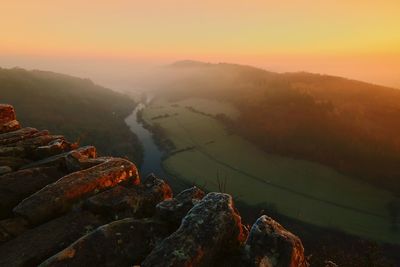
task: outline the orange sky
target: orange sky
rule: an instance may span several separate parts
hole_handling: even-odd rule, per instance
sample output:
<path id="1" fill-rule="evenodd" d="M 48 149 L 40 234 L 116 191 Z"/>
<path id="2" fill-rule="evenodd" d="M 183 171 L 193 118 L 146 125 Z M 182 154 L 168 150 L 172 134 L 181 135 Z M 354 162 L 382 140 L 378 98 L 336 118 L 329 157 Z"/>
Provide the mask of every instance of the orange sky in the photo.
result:
<path id="1" fill-rule="evenodd" d="M 145 0 L 106 0 L 78 0 L 0 0 L 0 66 L 18 66 L 30 68 L 44 68 L 97 77 L 107 73 L 107 66 L 111 60 L 110 78 L 116 70 L 124 70 L 128 66 L 139 66 L 144 63 L 164 64 L 174 60 L 193 59 L 217 62 L 223 61 L 250 64 L 277 71 L 308 71 L 334 74 L 394 86 L 400 88 L 400 0 L 373 1 L 369 0 L 339 0 L 335 1 L 287 0 L 274 1 L 266 0 Z"/>

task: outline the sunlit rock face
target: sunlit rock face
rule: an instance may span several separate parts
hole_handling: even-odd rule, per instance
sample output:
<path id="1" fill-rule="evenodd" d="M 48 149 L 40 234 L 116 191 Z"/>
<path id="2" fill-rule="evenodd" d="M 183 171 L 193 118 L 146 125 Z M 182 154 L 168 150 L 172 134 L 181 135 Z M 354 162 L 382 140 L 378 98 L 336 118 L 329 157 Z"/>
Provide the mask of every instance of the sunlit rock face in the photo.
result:
<path id="1" fill-rule="evenodd" d="M 11 105 L 4 104 L 0 104 L 0 134 L 9 132 L 14 131 L 20 129 L 20 125 L 18 121 L 16 119 L 16 115 L 14 109 Z"/>
<path id="2" fill-rule="evenodd" d="M 125 159 L 110 157 L 97 157 L 96 148 L 92 146 L 81 147 L 67 141 L 62 135 L 53 135 L 47 131 L 20 127 L 12 105 L 0 105 L 0 266 L 145 266 L 265 266 L 300 267 L 307 266 L 304 255 L 304 249 L 299 238 L 286 230 L 271 218 L 264 216 L 258 219 L 249 233 L 243 223 L 230 195 L 221 193 L 206 193 L 195 187 L 189 188 L 174 196 L 170 186 L 163 180 L 151 175 L 141 180 L 135 164 Z"/>
<path id="3" fill-rule="evenodd" d="M 6 104 L 0 104 L 0 124 L 2 124 L 7 123 L 11 121 L 16 120 L 16 116 L 15 111 L 13 107 L 13 106 Z"/>
<path id="4" fill-rule="evenodd" d="M 247 261 L 249 266 L 299 266 L 306 267 L 308 265 L 304 256 L 304 249 L 301 240 L 296 236 L 281 226 L 280 224 L 269 217 L 264 215 L 259 218 L 252 227 L 245 246 Z"/>
<path id="5" fill-rule="evenodd" d="M 228 250 L 238 248 L 245 239 L 242 229 L 241 218 L 234 209 L 232 199 L 230 195 L 219 193 L 209 193 L 192 208 L 182 220 L 180 227 L 175 232 L 160 243 L 143 262 L 142 266 L 212 266 L 219 253 L 224 253 Z"/>

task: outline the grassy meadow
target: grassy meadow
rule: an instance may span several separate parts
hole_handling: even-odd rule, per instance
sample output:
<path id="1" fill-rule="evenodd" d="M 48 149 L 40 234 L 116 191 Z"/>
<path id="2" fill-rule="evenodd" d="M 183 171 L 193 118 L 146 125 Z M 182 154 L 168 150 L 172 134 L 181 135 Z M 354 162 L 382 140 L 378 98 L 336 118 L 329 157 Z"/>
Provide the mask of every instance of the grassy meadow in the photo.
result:
<path id="1" fill-rule="evenodd" d="M 228 133 L 220 122 L 211 116 L 222 113 L 229 117 L 237 117 L 237 112 L 231 105 L 211 100 L 199 99 L 188 99 L 176 102 L 169 102 L 159 99 L 143 110 L 143 119 L 151 125 L 159 125 L 164 131 L 165 136 L 174 144 L 176 153 L 171 152 L 169 156 L 164 160 L 163 165 L 167 172 L 187 182 L 202 186 L 208 190 L 213 191 L 221 189 L 220 182 L 225 183 L 225 190 L 236 198 L 250 205 L 256 205 L 260 204 L 273 205 L 279 213 L 316 225 L 340 229 L 346 232 L 376 240 L 396 243 L 400 243 L 400 231 L 394 231 L 387 207 L 388 203 L 396 199 L 392 193 L 374 187 L 358 180 L 347 177 L 328 167 L 308 161 L 294 159 L 266 153 L 239 136 Z"/>

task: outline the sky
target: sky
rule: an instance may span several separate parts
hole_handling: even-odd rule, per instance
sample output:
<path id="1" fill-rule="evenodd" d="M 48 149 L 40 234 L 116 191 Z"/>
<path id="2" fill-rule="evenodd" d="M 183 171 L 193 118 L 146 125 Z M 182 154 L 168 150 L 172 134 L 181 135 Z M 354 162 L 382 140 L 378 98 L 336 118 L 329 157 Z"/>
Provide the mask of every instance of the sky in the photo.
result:
<path id="1" fill-rule="evenodd" d="M 91 78 L 102 84 L 113 87 L 128 87 L 136 75 L 153 66 L 167 64 L 179 60 L 190 59 L 211 62 L 227 62 L 251 65 L 278 72 L 306 71 L 337 75 L 400 88 L 400 1 L 396 0 L 338 0 L 334 1 L 300 0 L 147 0 L 84 0 L 0 0 L 0 66 L 51 70 Z"/>

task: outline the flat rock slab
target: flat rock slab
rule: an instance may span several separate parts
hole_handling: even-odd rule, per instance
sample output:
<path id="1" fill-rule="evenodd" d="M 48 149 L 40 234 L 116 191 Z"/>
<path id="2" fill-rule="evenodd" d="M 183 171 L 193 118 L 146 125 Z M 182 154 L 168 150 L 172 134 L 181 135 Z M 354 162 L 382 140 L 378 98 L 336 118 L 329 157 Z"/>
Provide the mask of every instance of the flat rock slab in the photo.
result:
<path id="1" fill-rule="evenodd" d="M 23 128 L 12 132 L 0 134 L 0 145 L 6 145 L 14 143 L 34 136 L 40 132 L 37 129 L 28 127 L 29 128 Z M 41 131 L 42 134 L 48 134 L 48 131 Z"/>
<path id="2" fill-rule="evenodd" d="M 112 159 L 88 169 L 70 174 L 63 177 L 56 182 L 47 186 L 24 200 L 13 209 L 14 213 L 25 218 L 34 225 L 39 224 L 49 220 L 69 211 L 73 205 L 101 191 L 105 190 L 114 186 L 125 180 L 130 180 L 132 184 L 138 184 L 140 181 L 137 169 L 134 164 L 127 160 L 119 158 L 112 158 Z"/>
<path id="3" fill-rule="evenodd" d="M 63 177 L 66 173 L 60 171 L 54 167 L 38 167 L 40 168 L 35 168 L 17 171 L 0 176 L 0 219 L 3 219 L 12 216 L 12 209 L 25 198 L 38 191 L 47 185 L 52 183 Z"/>
<path id="4" fill-rule="evenodd" d="M 38 135 L 38 136 L 27 139 L 22 140 L 12 144 L 4 146 L 0 146 L 0 156 L 14 156 L 22 158 L 26 158 L 37 159 L 37 157 L 34 152 L 40 147 L 45 146 L 52 142 L 57 141 L 65 141 L 63 136 L 59 135 Z"/>
<path id="5" fill-rule="evenodd" d="M 189 266 L 214 266 L 217 256 L 223 255 L 225 250 L 237 249 L 244 240 L 245 236 L 243 235 L 241 221 L 240 217 L 234 208 L 231 196 L 226 194 L 218 193 L 209 193 L 191 209 L 182 221 L 182 223 L 178 230 L 161 242 L 146 258 L 141 265 L 142 267 Z"/>
<path id="6" fill-rule="evenodd" d="M 102 266 L 112 266 L 128 267 L 139 264 L 154 247 L 159 242 L 169 234 L 165 223 L 149 219 L 139 220 L 127 218 L 100 227 L 91 233 L 81 238 L 65 249 L 39 265 L 40 267 L 61 266 L 91 266 L 95 267 Z"/>
<path id="7" fill-rule="evenodd" d="M 149 177 L 145 179 L 144 183 L 136 186 L 130 187 L 117 186 L 111 189 L 98 194 L 91 197 L 85 202 L 84 207 L 94 213 L 113 218 L 120 219 L 128 217 L 139 218 L 150 217 L 154 215 L 155 207 L 159 202 L 172 197 L 172 189 L 163 180 L 153 177 Z"/>
<path id="8" fill-rule="evenodd" d="M 36 266 L 45 260 L 68 246 L 82 236 L 107 222 L 101 220 L 92 214 L 85 212 L 73 212 L 35 228 L 27 231 L 15 238 L 0 246 L 0 266 L 15 267 Z"/>
<path id="9" fill-rule="evenodd" d="M 287 230 L 271 218 L 264 215 L 259 218 L 252 227 L 247 241 L 246 242 L 245 250 L 247 254 L 247 264 L 244 266 L 252 266 L 291 267 L 295 266 L 298 267 L 307 267 L 308 264 L 304 256 L 304 249 L 301 240 L 296 236 Z"/>

